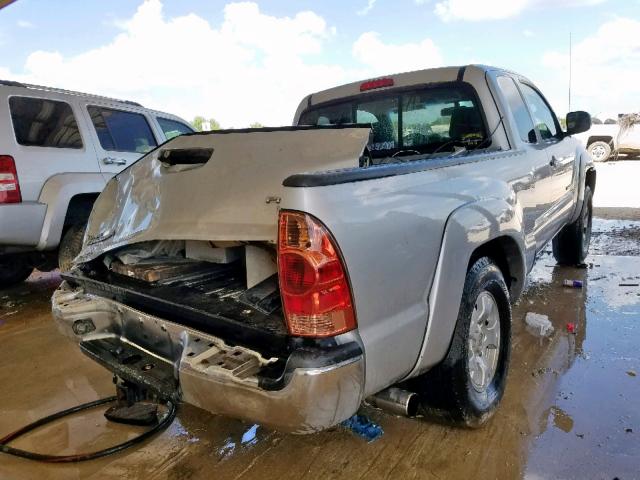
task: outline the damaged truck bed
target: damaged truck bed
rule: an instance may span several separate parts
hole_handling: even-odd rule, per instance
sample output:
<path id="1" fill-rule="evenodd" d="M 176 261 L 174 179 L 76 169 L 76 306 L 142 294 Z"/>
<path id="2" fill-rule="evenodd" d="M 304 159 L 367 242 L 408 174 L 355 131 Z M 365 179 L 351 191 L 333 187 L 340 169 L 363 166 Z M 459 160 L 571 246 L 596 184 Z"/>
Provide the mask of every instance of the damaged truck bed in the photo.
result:
<path id="1" fill-rule="evenodd" d="M 580 264 L 588 252 L 595 174 L 590 157 L 571 135 L 588 127 L 588 113 L 574 112 L 568 115 L 569 132 L 562 131 L 551 109 L 544 119 L 529 117 L 547 104 L 529 80 L 513 73 L 485 66 L 424 70 L 341 86 L 304 98 L 291 127 L 205 132 L 175 137 L 112 178 L 94 205 L 81 252 L 51 301 L 59 331 L 80 344 L 81 350 L 124 381 L 160 398 L 179 399 L 210 411 L 292 432 L 309 433 L 334 425 L 354 415 L 363 400 L 375 396 L 377 405 L 395 405 L 394 411 L 412 412 L 408 400 L 418 394 L 425 405 L 435 399 L 449 418 L 468 426 L 482 425 L 497 408 L 506 385 L 510 348 L 510 304 L 519 297 L 536 254 L 551 240 L 559 263 Z M 537 94 L 535 109 L 524 104 Z M 526 119 L 531 123 L 527 134 L 520 131 Z"/>

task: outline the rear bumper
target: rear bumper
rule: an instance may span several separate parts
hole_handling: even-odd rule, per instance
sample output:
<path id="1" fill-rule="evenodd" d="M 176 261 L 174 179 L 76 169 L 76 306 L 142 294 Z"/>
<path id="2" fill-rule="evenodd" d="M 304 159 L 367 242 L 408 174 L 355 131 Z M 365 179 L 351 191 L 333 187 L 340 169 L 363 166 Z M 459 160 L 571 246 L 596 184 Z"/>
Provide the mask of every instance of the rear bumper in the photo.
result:
<path id="1" fill-rule="evenodd" d="M 164 365 L 165 370 L 172 371 L 178 388 L 175 392 L 166 392 L 167 396 L 177 395 L 184 401 L 214 413 L 263 424 L 276 429 L 297 433 L 309 433 L 330 427 L 348 418 L 356 412 L 362 400 L 364 380 L 364 360 L 361 349 L 348 357 L 342 356 L 330 359 L 318 357 L 302 362 L 288 361 L 284 371 L 282 384 L 269 388 L 262 387 L 256 373 L 274 361 L 255 351 L 238 346 L 229 346 L 221 339 L 141 312 L 115 301 L 85 293 L 81 288 L 73 289 L 65 281 L 52 297 L 53 314 L 60 332 L 85 346 L 96 340 L 117 341 L 152 356 Z M 114 362 L 113 358 L 97 358 L 94 351 L 90 356 L 108 368 Z M 144 371 L 135 373 L 144 381 Z"/>
<path id="2" fill-rule="evenodd" d="M 38 243 L 40 238 L 47 206 L 46 204 L 34 202 L 25 202 L 21 203 L 0 205 L 0 248 L 3 246 L 24 246 L 35 247 Z"/>

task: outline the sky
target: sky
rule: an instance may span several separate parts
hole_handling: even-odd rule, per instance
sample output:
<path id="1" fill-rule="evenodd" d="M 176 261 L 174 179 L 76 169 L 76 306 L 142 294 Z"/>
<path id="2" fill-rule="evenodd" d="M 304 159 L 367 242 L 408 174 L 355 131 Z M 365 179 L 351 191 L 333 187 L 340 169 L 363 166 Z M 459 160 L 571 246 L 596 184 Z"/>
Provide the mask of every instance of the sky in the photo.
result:
<path id="1" fill-rule="evenodd" d="M 196 114 L 215 119 L 225 128 L 245 127 L 254 122 L 270 126 L 290 124 L 298 103 L 306 94 L 352 81 L 400 72 L 441 66 L 480 63 L 506 68 L 521 73 L 535 82 L 561 117 L 568 111 L 569 63 L 569 34 L 572 38 L 572 110 L 584 110 L 603 118 L 640 110 L 640 0 L 272 0 L 268 1 L 162 0 L 57 1 L 19 0 L 0 11 L 0 78 L 82 91 L 137 101 L 148 107 L 173 113 L 190 121 Z"/>

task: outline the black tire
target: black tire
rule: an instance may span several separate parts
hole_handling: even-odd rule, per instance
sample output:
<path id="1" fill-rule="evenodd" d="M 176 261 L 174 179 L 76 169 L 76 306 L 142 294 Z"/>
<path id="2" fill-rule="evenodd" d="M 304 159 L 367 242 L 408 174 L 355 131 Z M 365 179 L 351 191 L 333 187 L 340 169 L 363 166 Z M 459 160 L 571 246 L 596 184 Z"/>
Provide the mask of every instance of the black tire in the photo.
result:
<path id="1" fill-rule="evenodd" d="M 411 381 L 411 385 L 420 393 L 423 409 L 428 415 L 437 411 L 436 415 L 463 426 L 477 428 L 486 422 L 494 413 L 500 402 L 505 390 L 511 350 L 511 307 L 509 293 L 501 271 L 489 257 L 482 257 L 475 262 L 467 273 L 459 312 L 453 338 L 447 355 L 441 363 L 425 374 Z M 476 307 L 476 302 L 481 294 L 486 297 L 487 292 L 494 299 L 499 317 L 500 334 L 497 349 L 497 360 L 493 376 L 486 379 L 486 387 L 481 391 L 475 387 L 471 376 L 470 361 L 471 357 L 470 334 L 472 326 L 472 316 Z"/>
<path id="2" fill-rule="evenodd" d="M 24 281 L 29 277 L 33 270 L 33 266 L 28 263 L 26 258 L 14 255 L 6 255 L 0 257 L 0 288 L 5 288 L 13 286 Z"/>
<path id="3" fill-rule="evenodd" d="M 587 148 L 587 150 L 595 162 L 605 162 L 610 159 L 612 151 L 611 144 L 607 142 L 601 141 L 597 141 L 590 144 Z"/>
<path id="4" fill-rule="evenodd" d="M 65 232 L 60 243 L 58 257 L 58 263 L 60 270 L 64 272 L 68 271 L 72 268 L 75 257 L 80 253 L 86 228 L 86 224 L 76 224 L 69 227 Z"/>
<path id="5" fill-rule="evenodd" d="M 592 221 L 592 191 L 589 186 L 585 186 L 584 199 L 579 218 L 571 224 L 564 226 L 552 241 L 553 254 L 557 262 L 562 265 L 570 265 L 575 266 L 583 264 L 588 254 L 591 235 Z"/>

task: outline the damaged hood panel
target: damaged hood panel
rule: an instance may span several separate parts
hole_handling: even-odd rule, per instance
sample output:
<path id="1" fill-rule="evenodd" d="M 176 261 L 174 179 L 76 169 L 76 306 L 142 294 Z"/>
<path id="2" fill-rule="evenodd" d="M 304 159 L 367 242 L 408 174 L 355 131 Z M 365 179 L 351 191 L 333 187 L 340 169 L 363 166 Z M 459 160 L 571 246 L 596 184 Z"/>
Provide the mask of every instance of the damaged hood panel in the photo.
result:
<path id="1" fill-rule="evenodd" d="M 153 240 L 262 241 L 275 242 L 277 237 L 277 208 L 283 191 L 282 180 L 293 174 L 357 167 L 369 137 L 369 129 L 357 127 L 339 128 L 291 128 L 245 131 L 228 131 L 180 136 L 164 144 L 113 178 L 96 201 L 88 224 L 84 248 L 75 261 L 86 262 L 109 250 L 127 244 Z"/>

